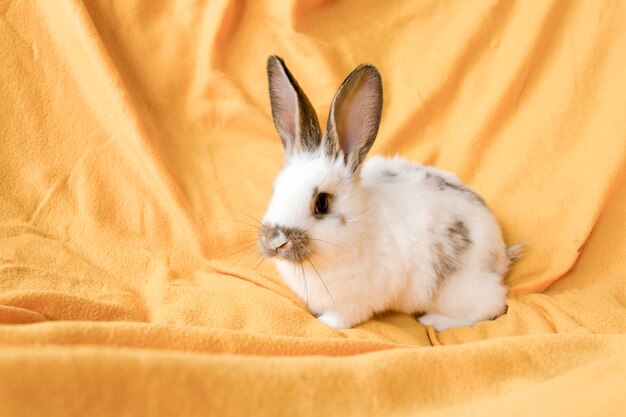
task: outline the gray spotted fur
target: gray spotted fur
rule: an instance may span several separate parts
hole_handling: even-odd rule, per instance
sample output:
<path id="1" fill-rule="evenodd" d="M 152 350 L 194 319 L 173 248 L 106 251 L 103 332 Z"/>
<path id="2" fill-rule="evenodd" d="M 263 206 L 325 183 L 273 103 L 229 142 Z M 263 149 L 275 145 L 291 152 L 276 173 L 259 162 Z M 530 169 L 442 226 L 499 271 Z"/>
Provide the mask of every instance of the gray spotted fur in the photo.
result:
<path id="1" fill-rule="evenodd" d="M 472 200 L 482 205 L 487 206 L 483 198 L 475 192 L 469 188 L 460 184 L 451 183 L 441 176 L 428 171 L 426 174 L 426 179 L 432 182 L 438 190 L 451 189 L 455 190 L 459 192 L 465 193 L 471 196 Z"/>
<path id="2" fill-rule="evenodd" d="M 453 274 L 458 271 L 462 264 L 462 256 L 470 247 L 472 243 L 467 226 L 461 220 L 457 220 L 447 228 L 445 238 L 439 241 L 434 244 L 434 257 L 433 268 L 439 278 L 440 282 L 444 281 Z"/>

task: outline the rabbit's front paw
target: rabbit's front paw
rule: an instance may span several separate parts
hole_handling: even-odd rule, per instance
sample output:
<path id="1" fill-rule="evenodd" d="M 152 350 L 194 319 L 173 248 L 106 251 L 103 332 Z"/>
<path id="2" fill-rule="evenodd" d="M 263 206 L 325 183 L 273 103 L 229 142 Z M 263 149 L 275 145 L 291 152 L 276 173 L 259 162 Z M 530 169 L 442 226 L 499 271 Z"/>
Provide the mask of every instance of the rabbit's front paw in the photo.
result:
<path id="1" fill-rule="evenodd" d="M 319 316 L 318 319 L 323 323 L 332 328 L 340 330 L 343 329 L 347 329 L 352 327 L 352 323 L 347 320 L 342 316 L 338 314 L 332 312 L 328 312 Z"/>
<path id="2" fill-rule="evenodd" d="M 470 320 L 463 318 L 453 317 L 435 313 L 428 313 L 417 318 L 419 322 L 426 326 L 432 326 L 435 330 L 439 332 L 451 327 L 457 327 L 470 326 L 474 324 L 474 322 Z"/>

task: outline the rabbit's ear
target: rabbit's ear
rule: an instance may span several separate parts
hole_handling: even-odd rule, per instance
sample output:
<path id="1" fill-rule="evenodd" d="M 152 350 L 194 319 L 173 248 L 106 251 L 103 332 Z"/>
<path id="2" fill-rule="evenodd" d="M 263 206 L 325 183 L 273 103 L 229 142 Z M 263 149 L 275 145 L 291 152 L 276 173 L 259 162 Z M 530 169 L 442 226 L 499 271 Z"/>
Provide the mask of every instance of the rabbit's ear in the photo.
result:
<path id="1" fill-rule="evenodd" d="M 342 153 L 347 166 L 355 173 L 358 169 L 373 144 L 377 134 L 381 118 L 382 108 L 382 80 L 378 71 L 373 65 L 359 65 L 346 79 L 340 87 L 334 98 L 329 115 L 324 146 L 327 154 L 333 154 Z"/>
<path id="2" fill-rule="evenodd" d="M 267 63 L 267 67 L 272 115 L 275 126 L 287 155 L 300 151 L 315 151 L 321 143 L 321 130 L 316 113 L 307 97 L 287 68 L 283 60 L 276 56 L 270 56 Z"/>

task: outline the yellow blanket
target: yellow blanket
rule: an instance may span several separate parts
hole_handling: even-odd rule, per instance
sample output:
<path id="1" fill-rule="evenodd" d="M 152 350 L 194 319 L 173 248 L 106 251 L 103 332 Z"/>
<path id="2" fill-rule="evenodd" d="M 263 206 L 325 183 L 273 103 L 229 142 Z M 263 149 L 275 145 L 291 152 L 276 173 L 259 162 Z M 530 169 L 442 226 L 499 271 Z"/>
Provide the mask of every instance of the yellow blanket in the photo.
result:
<path id="1" fill-rule="evenodd" d="M 194 415 L 304 415 L 569 416 L 625 416 L 626 356 L 626 3 L 617 1 L 330 1 L 0 0 L 0 416 Z M 360 62 L 375 63 L 383 77 L 385 100 L 381 129 L 372 154 L 398 154 L 452 171 L 481 194 L 497 216 L 508 242 L 525 241 L 528 249 L 509 274 L 508 313 L 498 319 L 438 333 L 405 314 L 387 313 L 350 330 L 334 331 L 313 318 L 282 283 L 270 262 L 260 262 L 254 245 L 256 225 L 271 195 L 271 184 L 282 164 L 282 149 L 271 120 L 265 66 L 269 54 L 282 55 L 325 122 L 332 96 L 345 76 Z"/>

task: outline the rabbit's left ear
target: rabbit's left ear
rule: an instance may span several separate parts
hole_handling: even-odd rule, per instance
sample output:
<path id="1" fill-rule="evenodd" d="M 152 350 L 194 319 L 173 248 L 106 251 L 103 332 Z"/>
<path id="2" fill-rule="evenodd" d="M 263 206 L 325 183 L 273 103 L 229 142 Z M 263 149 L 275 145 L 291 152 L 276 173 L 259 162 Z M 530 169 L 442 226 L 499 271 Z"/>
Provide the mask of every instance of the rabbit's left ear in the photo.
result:
<path id="1" fill-rule="evenodd" d="M 315 151 L 321 143 L 321 130 L 316 113 L 307 97 L 300 87 L 282 59 L 276 56 L 269 56 L 267 64 L 270 98 L 273 120 L 282 143 L 287 157 L 297 151 Z"/>
<path id="2" fill-rule="evenodd" d="M 382 80 L 378 71 L 373 65 L 360 65 L 345 80 L 336 94 L 332 103 L 328 120 L 324 145 L 328 154 L 341 152 L 348 167 L 355 173 L 358 169 L 373 144 L 377 134 L 382 114 Z"/>

